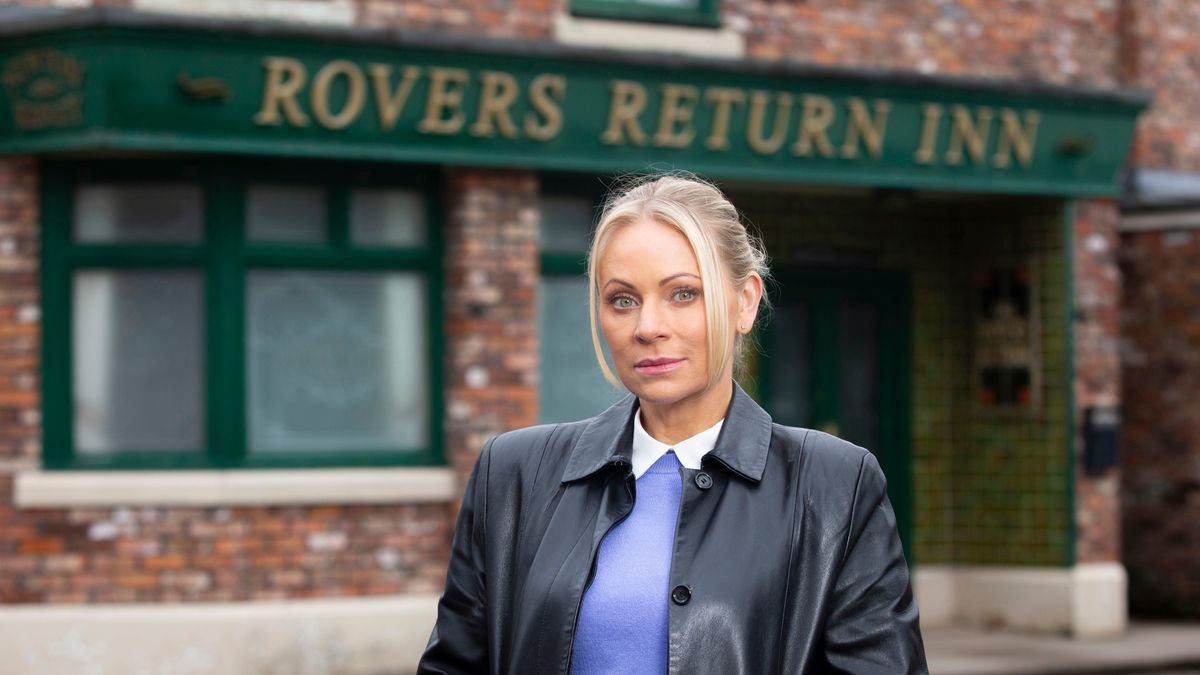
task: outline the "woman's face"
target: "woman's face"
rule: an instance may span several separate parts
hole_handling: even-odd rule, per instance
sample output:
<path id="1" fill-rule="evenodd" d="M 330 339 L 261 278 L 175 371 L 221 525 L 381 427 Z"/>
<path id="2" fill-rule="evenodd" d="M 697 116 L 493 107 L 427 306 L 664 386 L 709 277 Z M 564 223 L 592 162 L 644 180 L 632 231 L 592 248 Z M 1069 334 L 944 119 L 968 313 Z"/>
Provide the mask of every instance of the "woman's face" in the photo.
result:
<path id="1" fill-rule="evenodd" d="M 703 286 L 697 261 L 686 237 L 675 228 L 652 221 L 641 221 L 620 227 L 612 233 L 597 263 L 600 326 L 614 361 L 616 374 L 624 385 L 646 405 L 669 405 L 704 396 L 708 385 L 707 328 Z M 732 290 L 721 293 L 734 315 L 736 298 Z"/>

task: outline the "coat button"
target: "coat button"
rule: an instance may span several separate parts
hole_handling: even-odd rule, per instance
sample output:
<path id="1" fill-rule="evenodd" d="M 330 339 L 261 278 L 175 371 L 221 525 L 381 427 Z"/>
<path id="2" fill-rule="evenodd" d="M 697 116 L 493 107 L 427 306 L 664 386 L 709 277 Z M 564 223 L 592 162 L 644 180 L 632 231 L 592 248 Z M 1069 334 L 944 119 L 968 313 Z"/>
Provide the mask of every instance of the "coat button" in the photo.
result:
<path id="1" fill-rule="evenodd" d="M 691 593 L 690 588 L 684 585 L 677 585 L 672 591 L 671 595 L 672 601 L 679 605 L 685 605 L 691 600 Z"/>
<path id="2" fill-rule="evenodd" d="M 705 472 L 700 472 L 695 475 L 694 482 L 700 489 L 707 490 L 713 485 L 713 481 L 710 475 Z"/>

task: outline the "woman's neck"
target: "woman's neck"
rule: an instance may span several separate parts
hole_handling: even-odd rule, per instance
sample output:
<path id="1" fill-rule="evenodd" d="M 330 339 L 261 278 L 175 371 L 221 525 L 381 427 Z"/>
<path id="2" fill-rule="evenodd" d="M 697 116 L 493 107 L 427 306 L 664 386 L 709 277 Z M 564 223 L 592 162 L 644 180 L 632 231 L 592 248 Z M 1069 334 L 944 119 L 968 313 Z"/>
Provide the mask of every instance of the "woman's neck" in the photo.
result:
<path id="1" fill-rule="evenodd" d="M 732 379 L 723 384 L 719 384 L 695 397 L 668 404 L 654 404 L 639 399 L 642 426 L 650 436 L 666 445 L 672 445 L 689 438 L 711 427 L 724 418 L 732 398 L 733 390 Z"/>

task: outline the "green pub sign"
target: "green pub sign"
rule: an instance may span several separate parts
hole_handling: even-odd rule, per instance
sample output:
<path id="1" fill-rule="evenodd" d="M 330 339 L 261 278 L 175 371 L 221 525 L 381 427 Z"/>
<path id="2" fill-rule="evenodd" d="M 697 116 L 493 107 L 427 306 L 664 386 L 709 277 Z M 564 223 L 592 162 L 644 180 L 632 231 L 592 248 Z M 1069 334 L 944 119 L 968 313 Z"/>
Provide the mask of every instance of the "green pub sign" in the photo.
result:
<path id="1" fill-rule="evenodd" d="M 381 41 L 316 39 L 295 34 L 266 37 L 174 28 L 93 25 L 31 32 L 7 40 L 0 57 L 0 153 L 98 149 L 233 153 L 507 166 L 593 171 L 627 171 L 658 167 L 684 168 L 719 178 L 940 189 L 1061 194 L 1112 194 L 1143 100 L 1125 93 L 1065 91 L 1015 92 L 999 86 L 670 58 L 658 62 L 548 46 L 436 44 L 428 40 Z"/>

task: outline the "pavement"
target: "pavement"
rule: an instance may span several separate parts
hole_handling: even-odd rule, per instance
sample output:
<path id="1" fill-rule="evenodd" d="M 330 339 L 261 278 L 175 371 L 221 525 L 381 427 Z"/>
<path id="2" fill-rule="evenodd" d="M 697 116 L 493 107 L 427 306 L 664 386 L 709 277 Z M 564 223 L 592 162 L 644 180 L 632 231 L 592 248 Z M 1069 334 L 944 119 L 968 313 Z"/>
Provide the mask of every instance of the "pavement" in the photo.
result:
<path id="1" fill-rule="evenodd" d="M 1200 623 L 1168 623 L 1134 622 L 1123 636 L 1103 639 L 1073 639 L 1068 637 L 1025 634 L 1011 632 L 978 630 L 961 627 L 922 628 L 931 675 L 1081 675 L 1088 674 L 1159 675 L 1200 675 Z"/>

